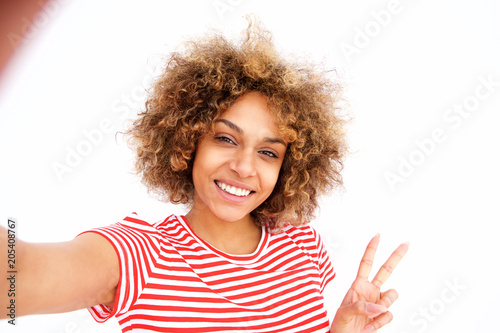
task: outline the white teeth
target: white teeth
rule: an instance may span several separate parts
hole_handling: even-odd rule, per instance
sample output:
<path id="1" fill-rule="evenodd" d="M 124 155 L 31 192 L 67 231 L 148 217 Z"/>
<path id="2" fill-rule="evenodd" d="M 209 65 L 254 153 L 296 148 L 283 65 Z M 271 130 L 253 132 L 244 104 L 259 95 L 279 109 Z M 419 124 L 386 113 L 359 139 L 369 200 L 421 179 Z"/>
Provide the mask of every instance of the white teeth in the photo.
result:
<path id="1" fill-rule="evenodd" d="M 248 196 L 251 192 L 252 191 L 239 188 L 225 184 L 226 183 L 218 182 L 216 181 L 217 186 L 226 192 L 238 196 Z"/>

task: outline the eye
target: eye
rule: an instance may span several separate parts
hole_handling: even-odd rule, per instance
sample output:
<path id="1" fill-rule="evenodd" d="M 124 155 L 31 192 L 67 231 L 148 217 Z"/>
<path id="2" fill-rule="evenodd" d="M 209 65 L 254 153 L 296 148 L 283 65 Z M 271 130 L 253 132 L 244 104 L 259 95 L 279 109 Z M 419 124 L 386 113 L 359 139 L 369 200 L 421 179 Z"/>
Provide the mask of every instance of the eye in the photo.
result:
<path id="1" fill-rule="evenodd" d="M 269 151 L 265 150 L 267 151 L 260 151 L 260 153 L 270 157 L 273 158 L 278 158 L 277 154 L 273 153 L 275 152 Z"/>
<path id="2" fill-rule="evenodd" d="M 228 143 L 234 145 L 235 143 L 232 139 L 226 136 L 217 136 L 216 135 L 215 140 Z"/>

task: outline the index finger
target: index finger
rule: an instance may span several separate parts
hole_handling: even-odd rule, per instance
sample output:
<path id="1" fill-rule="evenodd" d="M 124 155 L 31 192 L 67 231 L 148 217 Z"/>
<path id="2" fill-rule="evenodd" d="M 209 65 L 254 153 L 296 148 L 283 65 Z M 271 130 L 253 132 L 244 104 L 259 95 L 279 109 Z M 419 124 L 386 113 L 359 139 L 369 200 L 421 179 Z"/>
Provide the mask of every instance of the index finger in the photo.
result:
<path id="1" fill-rule="evenodd" d="M 369 243 L 365 251 L 359 266 L 357 277 L 358 278 L 366 279 L 367 280 L 373 265 L 373 262 L 378 245 L 380 238 L 380 234 L 378 234 L 372 238 Z"/>
<path id="2" fill-rule="evenodd" d="M 398 248 L 393 252 L 389 258 L 379 270 L 374 278 L 372 282 L 376 287 L 380 289 L 383 284 L 390 276 L 403 257 L 409 249 L 409 243 L 407 242 L 398 246 Z"/>

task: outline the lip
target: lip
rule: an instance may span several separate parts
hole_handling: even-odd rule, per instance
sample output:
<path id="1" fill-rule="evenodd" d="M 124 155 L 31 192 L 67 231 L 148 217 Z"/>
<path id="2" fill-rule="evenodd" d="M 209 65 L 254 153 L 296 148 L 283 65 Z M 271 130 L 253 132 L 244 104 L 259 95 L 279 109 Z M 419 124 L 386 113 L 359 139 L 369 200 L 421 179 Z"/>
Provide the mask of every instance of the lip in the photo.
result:
<path id="1" fill-rule="evenodd" d="M 224 184 L 239 188 L 253 192 L 254 192 L 254 189 L 248 185 L 244 183 L 239 182 L 234 180 L 222 179 L 216 179 L 215 181 L 219 182 L 220 183 L 224 183 Z"/>
<path id="2" fill-rule="evenodd" d="M 252 189 L 247 186 L 242 186 L 238 185 L 238 182 L 232 182 L 220 180 L 216 180 L 219 182 L 225 183 L 225 184 L 233 186 L 242 188 L 243 189 L 249 190 L 252 192 L 249 195 L 245 196 L 238 196 L 234 195 L 222 190 L 215 182 L 213 183 L 217 191 L 224 199 L 233 203 L 237 203 L 239 204 L 244 203 L 249 200 L 254 193 L 255 193 Z"/>

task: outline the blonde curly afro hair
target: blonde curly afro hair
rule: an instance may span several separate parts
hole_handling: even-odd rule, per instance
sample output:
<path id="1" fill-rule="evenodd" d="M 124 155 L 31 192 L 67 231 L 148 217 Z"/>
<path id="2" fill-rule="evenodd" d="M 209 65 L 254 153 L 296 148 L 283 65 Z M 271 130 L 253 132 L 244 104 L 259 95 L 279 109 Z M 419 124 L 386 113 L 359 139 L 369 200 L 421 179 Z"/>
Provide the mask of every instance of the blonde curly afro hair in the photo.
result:
<path id="1" fill-rule="evenodd" d="M 297 226 L 310 222 L 317 208 L 319 196 L 343 185 L 341 173 L 346 147 L 344 131 L 345 119 L 342 115 L 341 100 L 341 86 L 331 78 L 332 71 L 321 70 L 314 64 L 292 62 L 281 56 L 274 45 L 270 33 L 257 24 L 251 22 L 240 41 L 233 42 L 228 40 L 219 33 L 214 33 L 186 42 L 181 49 L 171 54 L 162 73 L 156 80 L 150 91 L 145 107 L 128 131 L 129 142 L 137 154 L 135 168 L 149 191 L 158 195 L 160 199 L 174 203 L 192 204 L 194 196 L 192 168 L 198 140 L 212 129 L 214 122 L 237 99 L 249 91 L 256 91 L 267 96 L 269 108 L 274 114 L 279 131 L 288 144 L 285 156 L 275 188 L 270 197 L 252 212 L 255 222 L 260 225 L 265 224 L 269 229 L 279 230 L 286 222 Z"/>

